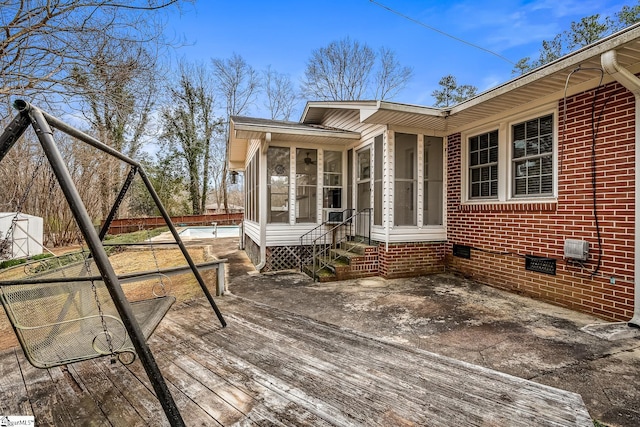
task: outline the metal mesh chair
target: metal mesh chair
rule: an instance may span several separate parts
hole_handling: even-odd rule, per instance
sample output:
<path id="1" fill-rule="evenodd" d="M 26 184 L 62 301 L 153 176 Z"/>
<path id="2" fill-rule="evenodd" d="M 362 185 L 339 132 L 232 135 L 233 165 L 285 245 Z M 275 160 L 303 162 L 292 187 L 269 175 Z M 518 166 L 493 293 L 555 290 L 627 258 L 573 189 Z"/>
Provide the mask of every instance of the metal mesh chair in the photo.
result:
<path id="1" fill-rule="evenodd" d="M 103 281 L 88 276 L 85 262 L 81 262 L 39 274 L 23 281 L 5 281 L 8 285 L 0 285 L 0 299 L 28 360 L 36 367 L 47 368 L 108 355 L 118 356 L 121 361 L 127 363 L 135 360 L 135 350 Z M 164 296 L 130 303 L 133 313 L 146 339 L 150 336 L 176 299 L 172 296 Z M 9 275 L 10 271 L 3 274 Z"/>

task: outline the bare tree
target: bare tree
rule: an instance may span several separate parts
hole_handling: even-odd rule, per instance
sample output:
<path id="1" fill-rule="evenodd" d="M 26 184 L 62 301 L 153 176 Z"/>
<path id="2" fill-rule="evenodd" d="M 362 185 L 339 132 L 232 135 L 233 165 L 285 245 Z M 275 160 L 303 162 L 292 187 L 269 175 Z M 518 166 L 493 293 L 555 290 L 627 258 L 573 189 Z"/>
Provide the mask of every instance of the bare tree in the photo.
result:
<path id="1" fill-rule="evenodd" d="M 212 59 L 213 71 L 213 75 L 218 93 L 223 103 L 227 118 L 233 115 L 240 115 L 246 113 L 254 101 L 259 89 L 259 77 L 257 72 L 239 55 L 234 53 L 231 58 L 223 59 L 216 58 Z M 229 147 L 225 143 L 225 151 L 221 182 L 223 201 L 226 210 L 228 213 L 228 205 L 227 186 Z M 224 136 L 228 137 L 228 122 L 225 127 Z"/>
<path id="2" fill-rule="evenodd" d="M 368 89 L 369 78 L 376 59 L 376 54 L 368 45 L 353 41 L 348 37 L 337 41 L 333 41 L 328 46 L 313 50 L 308 62 L 303 83 L 303 91 L 306 96 L 316 99 L 325 100 L 358 100 L 363 98 Z"/>
<path id="3" fill-rule="evenodd" d="M 215 120 L 213 112 L 214 104 L 213 91 L 204 66 L 192 66 L 183 62 L 180 66 L 180 73 L 176 87 L 169 87 L 170 102 L 162 114 L 163 133 L 162 138 L 166 143 L 165 149 L 181 158 L 186 168 L 188 190 L 192 213 L 197 214 L 204 212 L 209 183 L 209 175 L 211 156 L 211 143 L 215 131 L 222 124 L 222 120 Z"/>
<path id="4" fill-rule="evenodd" d="M 266 97 L 265 107 L 269 110 L 271 119 L 289 120 L 298 97 L 289 75 L 278 73 L 269 66 L 264 72 L 264 89 Z"/>
<path id="5" fill-rule="evenodd" d="M 380 65 L 375 77 L 376 90 L 375 95 L 375 99 L 383 100 L 388 99 L 393 99 L 405 86 L 407 82 L 411 80 L 413 73 L 411 67 L 401 66 L 396 57 L 395 52 L 387 48 L 382 47 L 379 52 Z"/>
<path id="6" fill-rule="evenodd" d="M 77 90 L 76 95 L 84 115 L 92 130 L 102 142 L 133 158 L 138 156 L 148 127 L 150 116 L 156 100 L 156 59 L 143 47 L 102 38 L 94 42 L 95 47 L 86 67 L 74 67 L 71 73 L 71 77 Z M 106 217 L 119 191 L 126 172 L 121 164 L 114 158 L 106 158 L 100 170 L 101 177 L 102 217 Z M 126 213 L 128 205 L 124 203 L 119 211 Z"/>
<path id="7" fill-rule="evenodd" d="M 413 74 L 410 68 L 400 66 L 391 50 L 382 48 L 378 54 L 366 44 L 362 44 L 347 37 L 338 41 L 331 42 L 328 46 L 314 50 L 307 64 L 302 89 L 305 96 L 315 99 L 336 101 L 341 100 L 360 100 L 372 96 L 378 99 L 389 99 L 397 94 L 406 84 Z"/>
<path id="8" fill-rule="evenodd" d="M 116 41 L 126 41 L 132 46 L 161 40 L 162 29 L 157 18 L 161 10 L 188 0 L 135 0 L 125 1 L 63 0 L 0 0 L 0 28 L 2 32 L 0 39 L 0 96 L 32 96 L 46 91 L 50 100 L 53 93 L 64 94 L 67 82 L 66 78 L 73 67 L 83 67 L 89 62 L 91 51 L 85 40 L 104 37 Z"/>

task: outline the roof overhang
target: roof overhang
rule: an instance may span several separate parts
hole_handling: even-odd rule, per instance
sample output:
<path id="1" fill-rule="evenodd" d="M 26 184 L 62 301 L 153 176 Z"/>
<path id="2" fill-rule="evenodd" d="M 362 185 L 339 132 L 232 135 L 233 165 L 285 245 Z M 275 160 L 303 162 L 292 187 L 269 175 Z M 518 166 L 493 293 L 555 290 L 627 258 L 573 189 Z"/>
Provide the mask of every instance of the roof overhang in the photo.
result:
<path id="1" fill-rule="evenodd" d="M 310 124 L 321 123 L 326 114 L 333 110 L 358 110 L 361 122 L 392 126 L 417 128 L 445 134 L 451 134 L 509 114 L 513 111 L 537 107 L 598 86 L 602 75 L 601 56 L 606 52 L 614 49 L 617 53 L 617 61 L 621 66 L 634 73 L 640 72 L 640 23 L 604 38 L 592 44 L 480 94 L 453 107 L 445 108 L 437 108 L 383 101 L 314 101 L 308 102 L 302 115 L 301 122 Z M 613 81 L 609 76 L 605 75 L 602 83 Z"/>
<path id="2" fill-rule="evenodd" d="M 229 164 L 231 169 L 243 169 L 251 140 L 265 141 L 294 142 L 301 144 L 314 144 L 319 145 L 334 144 L 343 145 L 360 139 L 360 133 L 337 129 L 333 129 L 318 125 L 236 116 L 231 116 L 230 121 L 229 144 Z"/>

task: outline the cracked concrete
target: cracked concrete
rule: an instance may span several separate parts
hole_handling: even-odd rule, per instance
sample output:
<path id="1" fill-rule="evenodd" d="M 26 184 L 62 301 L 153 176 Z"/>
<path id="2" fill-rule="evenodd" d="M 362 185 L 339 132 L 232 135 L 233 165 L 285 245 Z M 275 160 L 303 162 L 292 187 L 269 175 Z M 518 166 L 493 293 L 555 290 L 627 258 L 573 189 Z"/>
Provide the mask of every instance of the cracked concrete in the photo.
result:
<path id="1" fill-rule="evenodd" d="M 580 394 L 593 418 L 606 425 L 630 427 L 640 425 L 640 330 L 627 328 L 620 339 L 608 340 L 581 330 L 587 325 L 604 322 L 600 319 L 489 287 L 449 274 L 441 274 L 414 278 L 389 280 L 374 278 L 325 283 L 316 283 L 298 272 L 284 272 L 273 274 L 256 274 L 244 253 L 237 250 L 233 240 L 218 239 L 213 250 L 219 258 L 230 258 L 228 291 L 240 296 L 326 322 L 365 333 L 379 338 L 437 353 Z"/>

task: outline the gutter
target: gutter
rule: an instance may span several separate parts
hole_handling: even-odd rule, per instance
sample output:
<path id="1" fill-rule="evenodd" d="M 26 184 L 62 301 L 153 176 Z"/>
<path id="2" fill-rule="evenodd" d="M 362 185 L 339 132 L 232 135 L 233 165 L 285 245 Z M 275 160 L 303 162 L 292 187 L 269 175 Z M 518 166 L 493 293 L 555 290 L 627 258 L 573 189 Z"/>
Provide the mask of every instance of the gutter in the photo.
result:
<path id="1" fill-rule="evenodd" d="M 610 50 L 601 54 L 601 63 L 604 70 L 623 86 L 634 94 L 635 100 L 635 205 L 635 218 L 634 277 L 634 313 L 632 319 L 628 322 L 630 326 L 640 327 L 640 226 L 640 138 L 640 79 L 628 70 L 622 67 L 617 61 L 617 52 L 614 50 Z"/>

